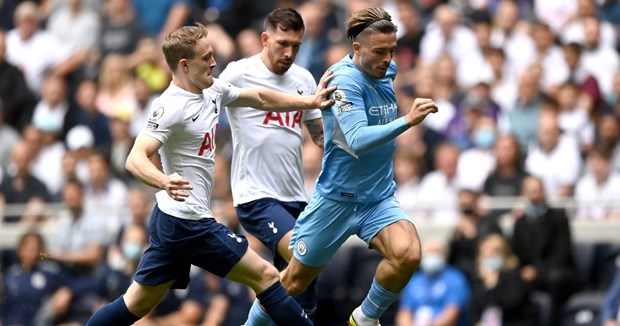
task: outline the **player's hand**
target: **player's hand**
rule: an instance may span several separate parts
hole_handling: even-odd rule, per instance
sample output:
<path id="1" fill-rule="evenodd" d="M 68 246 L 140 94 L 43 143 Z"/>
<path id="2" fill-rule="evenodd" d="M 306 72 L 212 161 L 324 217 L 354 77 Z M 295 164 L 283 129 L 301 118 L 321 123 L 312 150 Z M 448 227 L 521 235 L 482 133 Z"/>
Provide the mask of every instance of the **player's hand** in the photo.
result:
<path id="1" fill-rule="evenodd" d="M 193 189 L 188 180 L 182 178 L 179 174 L 175 172 L 167 177 L 164 184 L 164 188 L 168 194 L 171 198 L 177 201 L 184 202 L 189 195 L 189 191 Z"/>
<path id="2" fill-rule="evenodd" d="M 329 98 L 329 94 L 336 90 L 337 86 L 334 86 L 327 88 L 328 83 L 333 79 L 334 75 L 333 71 L 329 70 L 324 73 L 324 74 L 321 78 L 318 84 L 317 89 L 314 95 L 314 103 L 317 108 L 324 109 L 332 106 L 335 102 L 334 100 Z"/>
<path id="3" fill-rule="evenodd" d="M 438 107 L 432 99 L 424 98 L 416 98 L 410 110 L 405 117 L 408 125 L 412 127 L 422 122 L 428 114 L 438 112 Z"/>

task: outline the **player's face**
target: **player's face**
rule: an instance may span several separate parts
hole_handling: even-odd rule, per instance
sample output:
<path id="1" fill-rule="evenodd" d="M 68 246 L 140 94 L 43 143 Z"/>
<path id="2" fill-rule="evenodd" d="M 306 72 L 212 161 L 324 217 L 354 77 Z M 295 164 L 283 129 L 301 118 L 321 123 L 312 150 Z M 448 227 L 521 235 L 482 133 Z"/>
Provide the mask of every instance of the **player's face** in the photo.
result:
<path id="1" fill-rule="evenodd" d="M 284 74 L 292 65 L 301 46 L 303 35 L 303 30 L 297 31 L 290 30 L 284 31 L 278 27 L 275 29 L 270 29 L 262 34 L 261 37 L 270 68 L 275 74 Z"/>
<path id="2" fill-rule="evenodd" d="M 396 33 L 385 34 L 383 33 L 372 33 L 357 42 L 353 42 L 353 46 L 359 68 L 368 76 L 372 78 L 379 79 L 385 77 L 386 72 L 393 57 L 397 46 L 397 40 Z"/>
<path id="3" fill-rule="evenodd" d="M 195 48 L 195 56 L 191 59 L 187 60 L 188 71 L 188 76 L 193 85 L 201 90 L 210 87 L 213 83 L 212 73 L 217 64 L 215 60 L 213 50 L 206 37 L 203 37 L 197 41 Z"/>

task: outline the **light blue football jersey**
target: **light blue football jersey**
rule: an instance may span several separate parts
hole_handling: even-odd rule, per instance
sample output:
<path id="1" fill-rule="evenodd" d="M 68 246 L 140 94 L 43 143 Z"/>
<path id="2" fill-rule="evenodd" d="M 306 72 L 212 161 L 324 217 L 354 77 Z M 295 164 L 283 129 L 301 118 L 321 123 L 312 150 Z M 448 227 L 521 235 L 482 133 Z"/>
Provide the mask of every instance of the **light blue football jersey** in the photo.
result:
<path id="1" fill-rule="evenodd" d="M 322 170 L 317 180 L 316 191 L 324 197 L 335 200 L 353 202 L 379 201 L 393 195 L 396 185 L 393 179 L 393 155 L 395 148 L 395 137 L 408 129 L 404 118 L 398 118 L 398 108 L 392 82 L 396 75 L 396 64 L 392 61 L 384 78 L 378 79 L 368 78 L 353 62 L 350 54 L 331 67 L 335 75 L 329 85 L 337 85 L 337 89 L 332 95 L 336 103 L 330 108 L 323 111 L 325 150 L 322 162 Z M 377 128 L 365 128 L 369 126 L 381 126 Z"/>

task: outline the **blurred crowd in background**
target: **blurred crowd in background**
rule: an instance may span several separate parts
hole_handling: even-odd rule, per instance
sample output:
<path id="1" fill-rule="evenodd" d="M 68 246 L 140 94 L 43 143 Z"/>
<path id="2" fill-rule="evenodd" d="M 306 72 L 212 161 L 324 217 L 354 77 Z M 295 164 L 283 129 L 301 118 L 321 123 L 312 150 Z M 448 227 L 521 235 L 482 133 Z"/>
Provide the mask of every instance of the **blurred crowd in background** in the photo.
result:
<path id="1" fill-rule="evenodd" d="M 126 290 L 149 236 L 145 226 L 153 204 L 153 189 L 146 189 L 123 168 L 134 139 L 147 122 L 150 102 L 168 86 L 171 77 L 159 47 L 167 34 L 181 26 L 198 22 L 206 23 L 217 62 L 216 77 L 229 62 L 260 53 L 264 17 L 277 6 L 295 7 L 305 20 L 305 35 L 295 63 L 308 69 L 317 81 L 326 69 L 349 53 L 350 43 L 344 39 L 344 23 L 351 12 L 365 7 L 383 6 L 398 26 L 397 77 L 394 83 L 400 109 L 406 113 L 416 97 L 433 98 L 441 110 L 398 138 L 394 169 L 398 200 L 414 221 L 453 228 L 450 238 L 425 241 L 423 265 L 383 323 L 403 325 L 457 324 L 554 325 L 561 319 L 570 326 L 575 294 L 588 290 L 607 291 L 607 295 L 594 298 L 592 321 L 619 326 L 620 276 L 613 282 L 617 243 L 580 249 L 571 237 L 565 203 L 576 203 L 571 219 L 607 222 L 620 219 L 620 2 L 612 0 L 186 0 L 4 0 L 0 4 L 0 209 L 4 225 L 21 225 L 28 232 L 2 257 L 2 325 L 81 325 L 99 305 L 117 297 Z M 247 289 L 196 269 L 188 290 L 172 292 L 142 325 L 241 325 L 254 295 Z M 346 246 L 321 277 L 318 325 L 342 324 L 368 287 L 377 259 L 375 254 Z M 229 177 L 231 146 L 226 115 L 221 114 L 212 209 L 219 221 L 242 233 L 232 203 Z M 307 136 L 303 151 L 308 196 L 321 169 L 321 150 Z M 490 210 L 488 203 L 500 198 L 520 198 Z M 515 222 L 508 235 L 499 225 L 507 218 Z M 43 238 L 37 228 L 53 229 L 51 238 Z"/>

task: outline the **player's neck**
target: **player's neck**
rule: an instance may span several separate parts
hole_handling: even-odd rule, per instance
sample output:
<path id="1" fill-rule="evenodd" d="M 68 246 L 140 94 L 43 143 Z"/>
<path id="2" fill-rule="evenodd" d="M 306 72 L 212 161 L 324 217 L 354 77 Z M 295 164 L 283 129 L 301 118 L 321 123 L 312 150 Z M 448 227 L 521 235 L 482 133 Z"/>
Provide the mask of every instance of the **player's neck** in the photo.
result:
<path id="1" fill-rule="evenodd" d="M 173 78 L 172 80 L 173 84 L 182 89 L 188 92 L 196 94 L 202 94 L 202 90 L 197 87 L 187 78 L 181 77 L 177 75 L 173 74 Z"/>
<path id="2" fill-rule="evenodd" d="M 274 67 L 270 60 L 269 60 L 267 52 L 265 48 L 263 48 L 259 55 L 260 59 L 266 67 L 270 72 L 277 75 L 282 75 L 275 71 Z"/>

